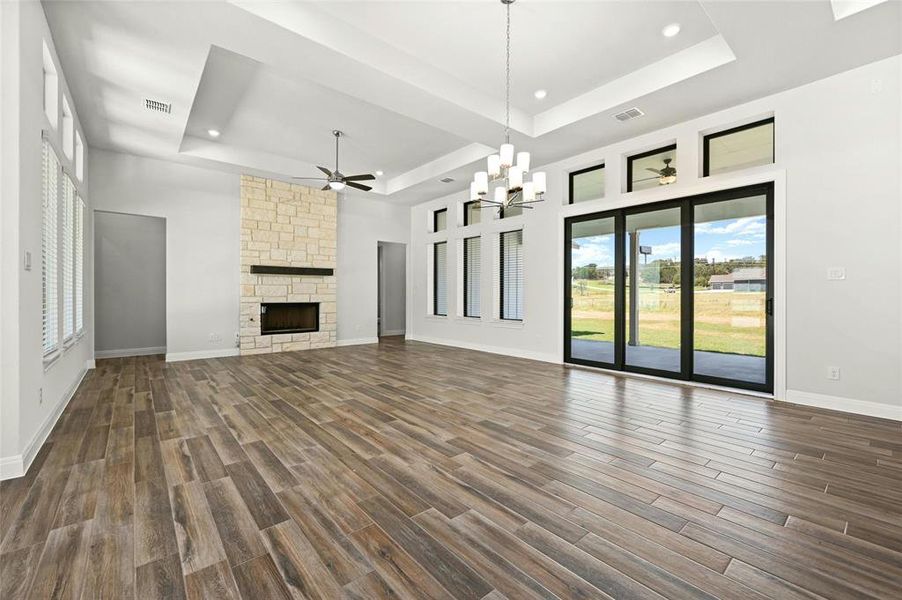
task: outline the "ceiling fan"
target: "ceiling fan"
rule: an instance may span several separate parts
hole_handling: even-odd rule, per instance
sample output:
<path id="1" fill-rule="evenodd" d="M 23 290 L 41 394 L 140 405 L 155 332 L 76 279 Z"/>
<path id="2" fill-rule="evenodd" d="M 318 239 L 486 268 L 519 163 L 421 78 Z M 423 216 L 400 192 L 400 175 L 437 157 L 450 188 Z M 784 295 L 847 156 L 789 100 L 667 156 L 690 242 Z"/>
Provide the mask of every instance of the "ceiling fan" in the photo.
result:
<path id="1" fill-rule="evenodd" d="M 336 150 L 335 151 L 335 169 L 333 171 L 321 166 L 316 167 L 327 176 L 325 177 L 294 177 L 293 179 L 327 181 L 322 190 L 328 190 L 339 191 L 345 188 L 346 186 L 364 191 L 371 191 L 371 187 L 356 182 L 361 181 L 374 180 L 375 176 L 371 174 L 363 174 L 348 176 L 343 175 L 338 169 L 339 138 L 344 134 L 338 130 L 331 131 L 335 137 Z"/>
<path id="2" fill-rule="evenodd" d="M 658 179 L 660 185 L 667 185 L 675 182 L 677 171 L 675 167 L 671 167 L 672 158 L 663 158 L 664 167 L 662 169 L 646 168 L 646 170 L 657 174 L 657 177 L 651 177 L 633 181 L 637 183 L 641 181 L 648 181 L 654 179 Z"/>

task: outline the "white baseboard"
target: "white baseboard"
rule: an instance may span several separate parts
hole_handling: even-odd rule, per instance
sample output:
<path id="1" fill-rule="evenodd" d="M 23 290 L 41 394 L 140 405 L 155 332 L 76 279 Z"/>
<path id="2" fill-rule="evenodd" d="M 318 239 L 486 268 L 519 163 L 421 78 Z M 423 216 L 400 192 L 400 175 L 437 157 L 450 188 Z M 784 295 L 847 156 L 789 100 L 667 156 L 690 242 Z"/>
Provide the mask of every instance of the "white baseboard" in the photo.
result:
<path id="1" fill-rule="evenodd" d="M 0 458 L 0 480 L 4 480 L 24 476 L 41 447 L 44 443 L 64 410 L 72 398 L 87 373 L 87 368 L 80 375 L 54 408 L 47 416 L 44 422 L 20 455 Z"/>
<path id="2" fill-rule="evenodd" d="M 405 335 L 406 331 L 407 330 L 401 329 L 399 330 L 389 330 L 383 331 L 381 335 L 384 336 L 396 336 Z"/>
<path id="3" fill-rule="evenodd" d="M 199 360 L 213 358 L 218 358 L 235 356 L 239 355 L 239 348 L 229 348 L 225 349 L 171 353 L 167 353 L 165 358 L 166 362 L 175 362 L 191 360 Z"/>
<path id="4" fill-rule="evenodd" d="M 407 334 L 404 339 L 415 341 L 460 348 L 485 352 L 557 364 L 562 364 L 562 360 L 554 354 L 525 351 L 515 349 L 463 342 L 458 341 Z"/>
<path id="5" fill-rule="evenodd" d="M 136 348 L 109 350 L 99 351 L 95 351 L 95 359 L 114 358 L 151 355 L 158 354 L 166 354 L 166 346 L 162 347 L 154 347 Z"/>
<path id="6" fill-rule="evenodd" d="M 96 361 L 92 359 L 91 360 L 87 360 L 85 366 L 86 370 L 91 370 L 96 368 Z"/>
<path id="7" fill-rule="evenodd" d="M 786 401 L 791 403 L 863 415 L 902 421 L 902 406 L 887 404 L 864 400 L 854 399 L 796 390 L 787 390 Z"/>
<path id="8" fill-rule="evenodd" d="M 348 346 L 370 344 L 375 344 L 379 342 L 378 337 L 368 337 L 366 338 L 346 339 L 337 341 L 336 345 L 340 347 L 343 346 Z"/>

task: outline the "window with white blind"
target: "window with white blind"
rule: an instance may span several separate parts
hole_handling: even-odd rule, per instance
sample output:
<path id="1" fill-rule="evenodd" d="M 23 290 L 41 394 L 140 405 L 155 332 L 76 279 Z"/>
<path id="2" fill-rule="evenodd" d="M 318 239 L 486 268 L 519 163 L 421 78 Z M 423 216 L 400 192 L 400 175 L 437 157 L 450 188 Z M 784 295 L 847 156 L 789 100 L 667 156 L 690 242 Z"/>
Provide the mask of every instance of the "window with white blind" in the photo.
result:
<path id="1" fill-rule="evenodd" d="M 448 305 L 447 300 L 447 242 L 438 242 L 433 245 L 434 254 L 433 259 L 433 314 L 439 316 L 447 316 Z"/>
<path id="2" fill-rule="evenodd" d="M 75 207 L 75 239 L 74 262 L 75 326 L 76 335 L 80 335 L 84 330 L 84 284 L 83 280 L 84 274 L 84 222 L 85 204 L 81 197 L 77 197 Z"/>
<path id="3" fill-rule="evenodd" d="M 506 320 L 523 320 L 523 234 L 521 230 L 500 233 L 500 318 Z"/>
<path id="4" fill-rule="evenodd" d="M 43 288 L 42 299 L 42 328 L 43 350 L 45 355 L 52 353 L 59 347 L 58 294 L 58 239 L 59 235 L 58 224 L 58 176 L 60 172 L 60 161 L 46 139 L 43 143 L 42 200 L 42 284 Z"/>
<path id="5" fill-rule="evenodd" d="M 465 317 L 481 317 L 480 301 L 481 247 L 481 238 L 477 236 L 464 239 L 463 250 L 463 313 Z"/>
<path id="6" fill-rule="evenodd" d="M 70 342 L 74 335 L 74 312 L 75 308 L 74 295 L 74 262 L 75 230 L 75 187 L 69 175 L 63 175 L 63 194 L 61 200 L 61 241 L 62 245 L 60 254 L 62 286 L 62 309 L 63 339 L 64 343 Z"/>

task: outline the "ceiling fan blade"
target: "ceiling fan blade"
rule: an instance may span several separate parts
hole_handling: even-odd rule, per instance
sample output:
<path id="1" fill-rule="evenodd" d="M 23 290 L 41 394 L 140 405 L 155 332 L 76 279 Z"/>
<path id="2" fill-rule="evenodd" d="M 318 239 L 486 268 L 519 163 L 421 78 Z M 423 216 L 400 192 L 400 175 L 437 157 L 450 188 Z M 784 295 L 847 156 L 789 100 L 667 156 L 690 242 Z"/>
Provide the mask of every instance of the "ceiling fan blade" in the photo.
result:
<path id="1" fill-rule="evenodd" d="M 320 166 L 316 167 L 323 172 L 329 178 L 333 177 L 332 176 L 332 172 L 328 169 L 324 167 Z"/>
<path id="2" fill-rule="evenodd" d="M 303 180 L 321 180 L 325 181 L 329 179 L 321 177 L 292 177 L 292 179 Z"/>
<path id="3" fill-rule="evenodd" d="M 349 181 L 345 178 L 345 182 L 347 186 L 364 191 L 371 191 L 372 187 L 364 185 Z"/>
<path id="4" fill-rule="evenodd" d="M 331 190 L 331 188 L 329 184 L 327 184 L 322 188 L 320 189 L 323 191 L 327 191 Z"/>
<path id="5" fill-rule="evenodd" d="M 374 180 L 375 176 L 371 174 L 358 174 L 360 175 L 346 176 L 343 178 L 346 182 L 353 181 L 359 181 Z"/>
<path id="6" fill-rule="evenodd" d="M 649 171 L 659 174 L 657 175 L 662 175 L 662 173 L 660 170 L 652 168 L 646 168 L 647 171 Z"/>

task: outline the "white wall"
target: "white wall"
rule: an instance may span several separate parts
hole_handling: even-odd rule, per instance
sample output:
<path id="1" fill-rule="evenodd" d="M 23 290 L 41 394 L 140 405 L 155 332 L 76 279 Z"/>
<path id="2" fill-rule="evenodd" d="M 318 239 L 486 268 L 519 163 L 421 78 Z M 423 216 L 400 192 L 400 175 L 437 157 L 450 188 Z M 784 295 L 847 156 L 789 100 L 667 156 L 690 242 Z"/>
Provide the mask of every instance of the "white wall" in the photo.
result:
<path id="1" fill-rule="evenodd" d="M 55 129 L 43 112 L 43 42 L 47 43 L 58 74 L 60 98 L 65 94 L 72 109 L 76 128 L 87 144 L 40 3 L 36 2 L 2 2 L 0 6 L 0 54 L 2 139 L 0 146 L 2 173 L 2 226 L 2 245 L 0 319 L 2 374 L 0 405 L 0 479 L 23 474 L 93 359 L 92 257 L 90 243 L 85 246 L 84 298 L 85 333 L 49 364 L 44 363 L 41 338 L 42 320 L 41 226 L 42 222 L 42 131 L 46 131 L 66 171 L 74 174 L 74 166 L 61 150 L 61 116 Z M 87 184 L 89 170 L 86 166 L 85 182 L 74 179 L 79 193 L 86 203 L 85 240 L 92 239 L 91 198 Z M 32 269 L 24 270 L 25 252 L 32 254 Z"/>
<path id="2" fill-rule="evenodd" d="M 901 57 L 897 56 L 807 85 L 545 166 L 548 176 L 548 200 L 520 217 L 461 228 L 460 212 L 466 193 L 454 194 L 416 206 L 411 213 L 410 282 L 408 337 L 557 362 L 563 357 L 563 217 L 678 197 L 762 181 L 776 181 L 777 214 L 783 213 L 783 224 L 778 223 L 778 247 L 785 241 L 785 279 L 776 283 L 785 308 L 776 318 L 785 336 L 785 347 L 777 349 L 786 367 L 785 400 L 902 419 L 902 280 L 902 206 L 900 87 Z M 776 164 L 731 174 L 700 178 L 700 133 L 771 115 L 776 117 Z M 524 323 L 502 323 L 488 315 L 497 295 L 491 272 L 497 259 L 497 231 L 524 227 L 525 315 Z M 677 141 L 679 182 L 667 187 L 627 194 L 621 191 L 626 154 L 656 147 Z M 483 233 L 483 320 L 459 318 L 461 238 Z M 428 243 L 449 239 L 449 294 L 449 317 L 429 316 Z M 567 206 L 568 173 L 603 161 L 606 165 L 607 194 L 602 200 Z M 449 206 L 449 230 L 435 234 L 428 233 L 431 210 Z M 846 267 L 846 281 L 826 281 L 827 267 Z M 839 381 L 826 380 L 826 366 L 840 366 L 843 375 Z"/>
<path id="3" fill-rule="evenodd" d="M 239 319 L 239 175 L 171 162 L 94 149 L 91 156 L 91 181 L 95 209 L 166 218 L 166 331 L 167 359 L 172 360 L 237 354 L 236 341 Z"/>
<path id="4" fill-rule="evenodd" d="M 406 331 L 406 271 L 407 249 L 405 244 L 386 242 L 380 242 L 379 247 L 381 251 L 381 275 L 379 295 L 379 302 L 381 306 L 381 322 L 382 328 L 381 335 L 403 335 Z"/>
<path id="5" fill-rule="evenodd" d="M 95 357 L 115 357 L 166 353 L 166 273 L 165 264 L 166 222 L 163 218 L 102 211 L 94 211 L 95 337 Z"/>
<path id="6" fill-rule="evenodd" d="M 410 209 L 405 206 L 398 206 L 372 198 L 358 198 L 340 197 L 338 211 L 338 256 L 337 264 L 338 304 L 338 345 L 377 342 L 378 284 L 378 242 L 406 243 L 410 230 Z"/>

